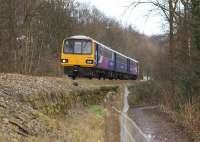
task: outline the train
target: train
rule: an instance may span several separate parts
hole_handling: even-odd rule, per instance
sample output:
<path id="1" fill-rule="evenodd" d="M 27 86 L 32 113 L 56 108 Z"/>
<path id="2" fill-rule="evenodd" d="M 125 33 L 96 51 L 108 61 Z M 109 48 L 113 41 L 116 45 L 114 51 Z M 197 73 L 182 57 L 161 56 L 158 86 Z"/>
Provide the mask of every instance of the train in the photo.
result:
<path id="1" fill-rule="evenodd" d="M 61 66 L 62 66 L 64 70 L 64 74 L 65 74 L 74 79 L 78 77 L 86 77 L 90 79 L 95 78 L 102 79 L 100 78 L 106 79 L 110 79 L 131 80 L 135 80 L 138 78 L 139 72 L 139 62 L 136 60 L 116 51 L 113 49 L 105 45 L 90 37 L 82 35 L 74 35 L 76 36 L 71 36 L 63 40 L 61 52 Z"/>

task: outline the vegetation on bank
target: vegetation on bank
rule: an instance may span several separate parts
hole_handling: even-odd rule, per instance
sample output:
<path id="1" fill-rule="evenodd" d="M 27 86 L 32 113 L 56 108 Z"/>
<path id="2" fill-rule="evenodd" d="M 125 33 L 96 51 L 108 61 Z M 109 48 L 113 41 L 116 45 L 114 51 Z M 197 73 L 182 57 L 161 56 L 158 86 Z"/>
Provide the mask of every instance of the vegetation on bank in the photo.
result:
<path id="1" fill-rule="evenodd" d="M 89 111 L 95 113 L 97 117 L 103 117 L 105 114 L 105 109 L 103 107 L 96 105 L 93 105 L 89 106 Z"/>
<path id="2" fill-rule="evenodd" d="M 129 104 L 131 107 L 149 105 L 160 105 L 163 111 L 169 114 L 170 117 L 179 125 L 185 127 L 188 132 L 192 134 L 194 141 L 197 142 L 200 140 L 200 108 L 200 98 L 198 95 L 188 96 L 186 92 L 187 89 L 184 89 L 183 86 L 177 84 L 175 89 L 175 93 L 173 96 L 172 93 L 171 86 L 169 82 L 165 81 L 166 82 L 160 81 L 148 81 L 146 82 L 141 82 L 129 87 L 130 94 L 129 97 Z M 196 83 L 196 87 L 198 86 Z"/>
<path id="3" fill-rule="evenodd" d="M 54 116 L 54 118 L 52 118 L 45 116 L 40 116 L 40 118 L 50 131 L 52 131 L 51 129 L 57 130 L 55 136 L 51 136 L 48 132 L 38 136 L 30 136 L 27 140 L 27 142 L 41 142 L 41 140 L 47 142 L 62 142 L 66 141 L 75 142 L 80 142 L 85 141 L 83 142 L 88 142 L 97 141 L 104 142 L 104 138 L 105 122 L 104 118 L 105 114 L 104 112 L 100 117 L 95 114 L 97 113 L 89 110 L 91 109 L 86 107 L 78 110 L 74 111 L 74 114 L 62 116 Z M 104 111 L 102 107 L 98 105 L 98 108 L 102 111 Z"/>
<path id="4" fill-rule="evenodd" d="M 92 105 L 99 105 L 103 103 L 104 99 L 106 99 L 106 96 L 108 92 L 112 92 L 117 93 L 118 91 L 118 87 L 116 86 L 109 86 L 107 87 L 103 87 L 87 89 L 75 90 L 67 92 L 62 90 L 57 92 L 41 92 L 35 93 L 31 95 L 27 96 L 23 96 L 22 101 L 29 104 L 35 109 L 39 110 L 44 113 L 49 115 L 64 114 L 70 114 L 72 109 L 78 107 L 86 107 Z"/>
<path id="5" fill-rule="evenodd" d="M 37 77 L 14 74 L 0 74 L 0 141 L 4 142 L 8 141 L 12 142 L 16 141 L 25 142 L 38 142 L 42 140 L 48 142 L 65 141 L 78 142 L 87 141 L 85 142 L 97 141 L 104 142 L 105 138 L 105 129 L 107 129 L 106 125 L 110 125 L 107 121 L 115 122 L 115 126 L 113 128 L 117 127 L 119 124 L 118 120 L 120 116 L 112 117 L 108 117 L 107 114 L 112 114 L 111 106 L 108 109 L 107 105 L 111 103 L 119 108 L 121 104 L 121 97 L 119 85 L 112 85 L 106 84 L 102 85 L 97 79 L 95 84 L 88 84 L 86 80 L 83 81 L 85 82 L 77 81 L 78 86 L 74 86 L 72 80 L 66 78 L 44 77 Z M 108 135 L 112 137 L 114 132 L 111 130 L 112 135 Z M 115 135 L 119 135 L 119 131 L 117 131 Z"/>

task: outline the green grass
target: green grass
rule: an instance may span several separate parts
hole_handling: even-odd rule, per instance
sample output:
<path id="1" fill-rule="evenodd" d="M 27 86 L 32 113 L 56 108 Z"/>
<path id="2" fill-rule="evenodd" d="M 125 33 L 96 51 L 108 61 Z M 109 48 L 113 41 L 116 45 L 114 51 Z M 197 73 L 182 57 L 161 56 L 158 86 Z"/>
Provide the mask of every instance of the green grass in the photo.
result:
<path id="1" fill-rule="evenodd" d="M 101 106 L 96 105 L 93 105 L 89 106 L 89 111 L 96 114 L 97 117 L 103 117 L 105 114 L 105 109 Z"/>

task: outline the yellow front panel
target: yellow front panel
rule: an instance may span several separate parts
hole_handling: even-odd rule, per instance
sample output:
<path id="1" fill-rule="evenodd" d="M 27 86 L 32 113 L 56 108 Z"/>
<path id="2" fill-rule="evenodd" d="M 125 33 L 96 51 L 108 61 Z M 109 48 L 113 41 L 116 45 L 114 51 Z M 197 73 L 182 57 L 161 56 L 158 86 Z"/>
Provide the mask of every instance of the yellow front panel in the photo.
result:
<path id="1" fill-rule="evenodd" d="M 94 53 L 95 52 L 94 49 L 94 43 L 91 45 L 93 45 L 92 48 L 92 54 L 85 55 L 83 54 L 63 54 L 65 53 L 61 52 L 61 60 L 65 59 L 69 61 L 66 63 L 61 63 L 62 66 L 74 66 L 89 67 L 93 67 L 95 66 L 94 62 L 95 58 Z M 93 60 L 93 64 L 88 64 L 87 65 L 86 60 Z M 63 50 L 63 45 L 62 47 L 62 52 Z"/>

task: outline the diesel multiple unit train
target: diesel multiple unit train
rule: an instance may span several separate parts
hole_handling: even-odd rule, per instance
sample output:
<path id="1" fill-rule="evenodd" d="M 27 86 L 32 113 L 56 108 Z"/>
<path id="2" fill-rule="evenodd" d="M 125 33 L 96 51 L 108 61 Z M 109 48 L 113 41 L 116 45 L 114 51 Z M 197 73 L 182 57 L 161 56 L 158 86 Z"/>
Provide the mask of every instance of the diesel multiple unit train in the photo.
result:
<path id="1" fill-rule="evenodd" d="M 100 78 L 117 79 L 129 79 L 136 80 L 138 76 L 139 70 L 138 61 L 135 60 L 120 53 L 89 37 L 85 36 L 72 36 L 63 40 L 61 56 L 61 64 L 64 68 L 64 73 L 70 77 L 74 79 L 77 77 L 87 77 L 91 79 L 93 78 L 97 78 L 102 79 Z"/>

